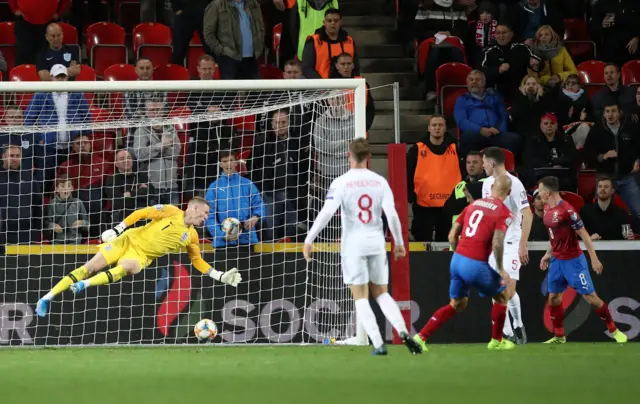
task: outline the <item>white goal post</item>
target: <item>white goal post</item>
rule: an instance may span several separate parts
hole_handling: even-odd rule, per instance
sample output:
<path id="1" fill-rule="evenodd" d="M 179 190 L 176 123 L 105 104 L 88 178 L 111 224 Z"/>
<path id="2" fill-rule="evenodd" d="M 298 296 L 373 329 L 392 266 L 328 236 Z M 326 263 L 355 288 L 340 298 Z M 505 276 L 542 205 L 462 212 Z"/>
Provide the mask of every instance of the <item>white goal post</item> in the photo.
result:
<path id="1" fill-rule="evenodd" d="M 82 346 L 86 345 L 185 344 L 198 343 L 191 331 L 200 318 L 210 318 L 218 324 L 217 343 L 319 343 L 355 335 L 355 313 L 351 297 L 341 278 L 339 250 L 340 224 L 338 216 L 317 239 L 315 259 L 307 265 L 300 253 L 303 237 L 321 207 L 330 181 L 348 169 L 347 150 L 349 140 L 366 136 L 366 88 L 365 79 L 239 80 L 53 82 L 0 82 L 2 158 L 0 173 L 0 243 L 5 255 L 0 255 L 0 345 Z M 198 229 L 203 257 L 219 271 L 237 267 L 245 280 L 237 289 L 216 283 L 193 268 L 184 250 L 160 258 L 138 274 L 107 285 L 89 288 L 80 296 L 66 291 L 55 297 L 46 318 L 36 317 L 35 303 L 71 271 L 83 265 L 99 248 L 99 234 L 135 209 L 156 204 L 182 205 L 195 195 L 214 199 L 214 207 L 205 227 Z M 218 233 L 224 218 L 239 216 L 246 241 L 228 242 Z M 128 97 L 141 99 L 140 111 L 131 115 Z"/>

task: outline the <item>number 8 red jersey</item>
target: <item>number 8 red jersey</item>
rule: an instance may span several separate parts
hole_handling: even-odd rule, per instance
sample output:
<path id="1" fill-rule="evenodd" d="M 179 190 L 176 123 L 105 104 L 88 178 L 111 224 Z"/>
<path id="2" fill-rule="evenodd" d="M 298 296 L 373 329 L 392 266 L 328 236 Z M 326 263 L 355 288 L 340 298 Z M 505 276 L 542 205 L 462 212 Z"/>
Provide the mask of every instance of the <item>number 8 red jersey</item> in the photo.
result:
<path id="1" fill-rule="evenodd" d="M 487 262 L 492 250 L 492 241 L 495 230 L 506 231 L 513 220 L 512 214 L 502 201 L 496 198 L 489 197 L 481 199 L 475 201 L 464 209 L 460 216 L 455 221 L 462 226 L 462 230 L 456 253 L 471 259 Z"/>

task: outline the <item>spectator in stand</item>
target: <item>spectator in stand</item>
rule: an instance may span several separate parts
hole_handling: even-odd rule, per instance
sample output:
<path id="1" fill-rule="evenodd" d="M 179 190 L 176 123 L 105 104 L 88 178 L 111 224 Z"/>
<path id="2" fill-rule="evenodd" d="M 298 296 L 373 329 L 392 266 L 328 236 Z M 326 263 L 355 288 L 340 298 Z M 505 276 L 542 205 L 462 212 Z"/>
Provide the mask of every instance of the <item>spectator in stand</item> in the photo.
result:
<path id="1" fill-rule="evenodd" d="M 523 78 L 518 92 L 514 97 L 511 110 L 511 117 L 512 127 L 514 131 L 525 138 L 535 135 L 539 133 L 540 118 L 548 112 L 552 112 L 555 106 L 552 93 L 545 93 L 544 89 L 538 77 L 534 75 L 528 75 Z"/>
<path id="2" fill-rule="evenodd" d="M 633 113 L 635 102 L 635 93 L 634 89 L 624 85 L 621 82 L 621 75 L 619 67 L 614 64 L 607 64 L 604 68 L 604 76 L 606 87 L 601 90 L 593 96 L 592 100 L 594 116 L 597 121 L 601 121 L 603 114 L 605 105 L 613 99 L 617 102 L 625 116 L 630 117 Z"/>
<path id="3" fill-rule="evenodd" d="M 546 25 L 551 26 L 562 38 L 564 35 L 564 25 L 563 18 L 558 9 L 555 1 L 539 0 L 522 0 L 519 4 L 515 6 L 512 24 L 516 31 L 515 38 L 529 46 L 533 44 L 536 31 L 541 27 Z"/>
<path id="4" fill-rule="evenodd" d="M 169 11 L 166 6 L 168 2 L 165 0 L 140 0 L 140 22 L 155 22 L 162 23 L 166 25 L 171 25 L 171 20 Z"/>
<path id="5" fill-rule="evenodd" d="M 0 128 L 0 132 L 4 129 L 9 129 L 5 126 L 13 127 L 5 133 L 0 133 L 0 148 L 9 145 L 15 145 L 22 148 L 22 158 L 21 167 L 27 170 L 34 169 L 34 148 L 36 135 L 20 131 L 16 131 L 15 127 L 21 127 L 24 125 L 24 117 L 22 109 L 16 105 L 9 105 L 5 107 L 3 119 L 3 124 Z M 38 170 L 34 172 L 34 177 L 38 180 L 42 181 L 42 172 Z"/>
<path id="6" fill-rule="evenodd" d="M 302 73 L 302 64 L 298 59 L 288 60 L 285 64 L 283 74 L 283 79 L 303 79 L 304 77 Z"/>
<path id="7" fill-rule="evenodd" d="M 443 241 L 447 239 L 447 235 L 451 226 L 451 217 L 445 214 L 444 205 L 455 187 L 462 179 L 459 167 L 459 159 L 456 150 L 456 138 L 446 133 L 446 119 L 442 116 L 435 114 L 429 119 L 428 128 L 428 133 L 423 139 L 412 146 L 407 155 L 407 167 L 408 201 L 412 203 L 413 219 L 411 227 L 411 231 L 416 241 Z"/>
<path id="8" fill-rule="evenodd" d="M 0 72 L 3 72 L 1 73 L 6 74 L 8 71 L 8 66 L 6 61 L 1 51 L 0 52 Z"/>
<path id="9" fill-rule="evenodd" d="M 354 67 L 354 76 L 360 76 L 359 62 L 354 41 L 345 30 L 341 28 L 342 21 L 340 11 L 336 9 L 331 8 L 326 10 L 323 25 L 315 31 L 315 34 L 308 37 L 305 43 L 303 50 L 302 64 L 304 78 L 311 79 L 327 78 L 331 77 L 331 70 L 335 68 L 334 63 L 334 57 L 342 53 L 348 53 L 353 57 Z"/>
<path id="10" fill-rule="evenodd" d="M 596 40 L 600 40 L 602 44 L 598 46 L 601 60 L 621 66 L 630 60 L 637 59 L 639 55 L 638 50 L 640 39 L 640 26 L 637 21 L 640 21 L 640 10 L 636 0 L 618 0 L 616 1 L 599 1 L 592 7 L 591 22 L 591 31 Z"/>
<path id="11" fill-rule="evenodd" d="M 538 29 L 531 46 L 534 53 L 544 61 L 544 68 L 538 74 L 541 84 L 550 87 L 554 87 L 561 84 L 569 75 L 578 73 L 575 65 L 569 53 L 563 44 L 561 39 L 551 26 L 545 25 Z"/>
<path id="12" fill-rule="evenodd" d="M 471 32 L 470 38 L 464 43 L 467 43 L 467 50 L 471 64 L 475 68 L 480 68 L 483 60 L 485 51 L 490 47 L 495 45 L 496 41 L 496 32 L 498 24 L 498 16 L 496 7 L 490 0 L 485 0 L 478 6 L 478 19 L 475 23 L 475 30 Z"/>
<path id="13" fill-rule="evenodd" d="M 538 180 L 546 176 L 552 175 L 559 178 L 560 184 L 562 190 L 573 191 L 576 189 L 576 184 L 577 152 L 572 139 L 561 131 L 558 131 L 557 117 L 553 114 L 548 113 L 542 116 L 539 125 L 540 130 L 538 134 L 530 137 L 527 143 L 524 154 L 524 165 L 530 177 L 525 185 L 529 187 L 536 184 Z"/>
<path id="14" fill-rule="evenodd" d="M 631 226 L 630 216 L 625 210 L 615 204 L 613 200 L 615 191 L 612 179 L 606 176 L 603 176 L 598 179 L 597 184 L 596 200 L 594 203 L 585 205 L 581 210 L 580 215 L 587 231 L 590 235 L 592 240 L 634 240 L 634 235 Z"/>
<path id="15" fill-rule="evenodd" d="M 640 121 L 640 88 L 639 86 L 636 90 L 634 107 L 632 111 L 631 117 L 634 123 L 639 123 Z"/>
<path id="16" fill-rule="evenodd" d="M 361 78 L 361 76 L 354 76 L 354 70 L 355 64 L 352 56 L 347 53 L 342 53 L 335 58 L 335 65 L 330 78 Z M 369 131 L 373 123 L 375 116 L 375 103 L 371 93 L 369 83 L 366 84 L 367 89 L 366 112 L 366 130 Z M 349 99 L 349 106 L 353 111 L 354 105 L 353 100 Z"/>
<path id="17" fill-rule="evenodd" d="M 561 91 L 556 92 L 557 99 L 555 108 L 559 125 L 566 133 L 571 135 L 577 149 L 582 149 L 585 143 L 593 121 L 592 108 L 586 92 L 581 86 L 579 76 L 571 73 L 563 83 Z"/>
<path id="18" fill-rule="evenodd" d="M 64 65 L 67 69 L 67 75 L 71 78 L 80 74 L 81 71 L 80 58 L 78 54 L 78 48 L 65 45 L 63 43 L 64 38 L 62 29 L 60 25 L 56 23 L 52 23 L 47 26 L 45 36 L 48 46 L 40 51 L 36 58 L 36 68 L 41 81 L 49 81 L 53 80 L 50 71 L 54 65 Z"/>
<path id="19" fill-rule="evenodd" d="M 464 159 L 470 150 L 481 150 L 489 146 L 496 146 L 507 149 L 515 153 L 519 150 L 522 141 L 518 134 L 506 131 L 509 119 L 505 104 L 501 96 L 492 89 L 485 89 L 486 82 L 484 74 L 480 71 L 474 70 L 467 75 L 468 92 L 458 98 L 454 107 L 454 115 L 456 123 L 460 131 L 460 148 L 459 155 Z"/>
<path id="20" fill-rule="evenodd" d="M 267 213 L 263 222 L 267 234 L 263 234 L 262 240 L 279 240 L 287 237 L 292 238 L 296 236 L 296 230 L 297 218 L 295 201 L 306 196 L 299 193 L 300 187 L 299 168 L 301 164 L 300 151 L 297 140 L 289 137 L 289 110 L 277 110 L 271 114 L 271 122 L 270 129 L 265 135 L 257 135 L 253 145 L 251 179 L 261 192 Z"/>
<path id="21" fill-rule="evenodd" d="M 100 227 L 103 203 L 102 193 L 102 184 L 106 181 L 107 177 L 113 173 L 113 168 L 112 164 L 103 160 L 99 153 L 93 153 L 92 148 L 92 143 L 87 135 L 79 135 L 74 140 L 72 144 L 71 152 L 67 161 L 60 165 L 57 172 L 57 177 L 64 176 L 73 181 L 74 188 L 77 192 L 80 199 L 85 203 L 89 216 L 89 220 L 92 225 L 90 228 L 90 234 L 93 238 L 100 234 Z"/>
<path id="22" fill-rule="evenodd" d="M 211 54 L 211 50 L 209 49 L 205 40 L 203 28 L 203 17 L 207 6 L 211 0 L 171 0 L 172 11 L 174 12 L 174 20 L 172 28 L 172 44 L 173 48 L 172 55 L 172 64 L 184 65 L 184 60 L 191 40 L 195 32 L 198 32 L 205 54 Z"/>
<path id="23" fill-rule="evenodd" d="M 604 104 L 604 118 L 593 127 L 588 136 L 585 146 L 591 156 L 597 156 L 597 172 L 608 176 L 616 180 L 614 185 L 635 219 L 634 220 L 640 222 L 640 131 L 637 124 L 633 123 L 632 119 L 622 115 L 620 106 L 616 101 L 612 100 Z"/>
<path id="24" fill-rule="evenodd" d="M 143 120 L 146 115 L 146 104 L 149 99 L 162 99 L 165 106 L 167 102 L 167 94 L 163 92 L 147 92 L 137 91 L 135 92 L 125 92 L 123 97 L 124 99 L 124 114 L 127 119 L 138 120 Z M 139 81 L 147 81 L 152 80 L 153 72 L 153 65 L 151 60 L 146 57 L 141 57 L 136 61 L 135 68 Z"/>
<path id="25" fill-rule="evenodd" d="M 257 226 L 265 215 L 263 202 L 257 187 L 248 179 L 241 176 L 237 171 L 237 161 L 234 153 L 225 149 L 219 153 L 221 174 L 218 179 L 209 185 L 205 197 L 210 204 L 210 213 L 205 223 L 205 227 L 213 238 L 212 245 L 217 248 L 231 246 L 255 244 L 259 242 L 256 230 Z M 237 237 L 227 234 L 222 230 L 221 225 L 226 218 L 237 218 L 241 224 L 241 231 Z"/>
<path id="26" fill-rule="evenodd" d="M 55 168 L 66 159 L 69 152 L 70 141 L 79 134 L 88 133 L 90 131 L 67 130 L 65 125 L 82 124 L 88 124 L 92 121 L 88 103 L 81 92 L 59 93 L 55 92 L 35 93 L 26 110 L 24 121 L 25 126 L 49 126 L 58 125 L 59 130 L 38 135 L 36 150 L 36 168 L 44 170 L 45 190 L 50 190 L 55 173 Z M 53 81 L 68 81 L 68 76 L 67 68 L 60 64 L 53 66 L 50 72 Z"/>
<path id="27" fill-rule="evenodd" d="M 206 8 L 204 16 L 204 36 L 205 42 L 213 52 L 220 70 L 221 79 L 225 80 L 242 79 L 259 79 L 258 59 L 264 52 L 265 47 L 264 43 L 265 31 L 260 5 L 257 0 L 213 0 Z"/>
<path id="28" fill-rule="evenodd" d="M 47 24 L 53 20 L 58 20 L 64 13 L 71 0 L 9 0 L 9 5 L 15 16 L 14 34 L 16 38 L 16 54 L 15 65 L 28 64 L 35 64 L 37 55 L 42 49 L 44 44 L 42 40 L 43 36 L 45 36 Z"/>
<path id="29" fill-rule="evenodd" d="M 482 184 L 486 178 L 483 168 L 482 155 L 479 151 L 470 151 L 466 158 L 466 170 L 467 176 L 455 186 L 449 198 L 445 203 L 444 208 L 445 215 L 452 218 L 452 224 L 465 208 L 476 199 L 482 198 Z"/>
<path id="30" fill-rule="evenodd" d="M 529 241 L 549 241 L 549 235 L 548 230 L 545 226 L 543 221 L 544 213 L 544 203 L 541 199 L 538 188 L 533 192 L 533 216 L 531 230 L 529 236 Z"/>
<path id="31" fill-rule="evenodd" d="M 82 232 L 86 231 L 89 225 L 87 214 L 83 203 L 77 198 L 73 196 L 74 190 L 74 186 L 72 180 L 63 175 L 56 179 L 55 192 L 55 197 L 46 205 L 44 220 L 44 229 L 51 233 L 48 238 L 56 242 L 77 244 L 81 244 L 83 236 Z"/>
<path id="32" fill-rule="evenodd" d="M 138 171 L 134 165 L 134 161 L 129 151 L 124 149 L 117 152 L 115 158 L 115 173 L 107 178 L 104 188 L 104 195 L 107 200 L 111 202 L 112 210 L 112 214 L 111 223 L 120 223 L 130 214 L 138 209 L 157 204 L 158 196 L 154 186 L 150 184 L 146 173 Z"/>
<path id="33" fill-rule="evenodd" d="M 169 124 L 146 125 L 137 129 L 134 135 L 133 144 L 131 151 L 137 160 L 140 172 L 146 173 L 150 182 L 159 193 L 158 203 L 178 205 L 180 200 L 178 181 L 178 159 L 180 155 L 181 143 L 173 125 Z M 163 118 L 166 113 L 166 105 L 162 99 L 151 99 L 146 102 L 146 118 L 151 120 Z"/>
<path id="34" fill-rule="evenodd" d="M 38 233 L 41 228 L 42 210 L 42 191 L 40 182 L 34 180 L 32 171 L 21 167 L 22 156 L 21 147 L 13 145 L 8 145 L 3 148 L 2 159 L 2 166 L 0 170 L 0 215 L 4 224 L 2 236 L 6 236 L 5 242 L 10 244 L 27 243 L 38 241 Z"/>
<path id="35" fill-rule="evenodd" d="M 482 65 L 483 71 L 487 77 L 487 81 L 490 86 L 497 86 L 498 90 L 505 100 L 510 101 L 517 91 L 522 78 L 530 72 L 539 72 L 543 69 L 544 65 L 540 58 L 534 54 L 528 46 L 522 43 L 513 41 L 513 31 L 507 25 L 501 24 L 496 27 L 496 45 L 487 50 Z"/>

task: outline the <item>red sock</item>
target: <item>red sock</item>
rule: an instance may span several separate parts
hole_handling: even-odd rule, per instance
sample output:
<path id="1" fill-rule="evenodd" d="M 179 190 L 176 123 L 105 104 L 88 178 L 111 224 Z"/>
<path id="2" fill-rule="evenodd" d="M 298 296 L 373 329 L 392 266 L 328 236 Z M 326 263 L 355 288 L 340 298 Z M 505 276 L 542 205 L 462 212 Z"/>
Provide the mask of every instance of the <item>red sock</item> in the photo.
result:
<path id="1" fill-rule="evenodd" d="M 554 329 L 554 335 L 557 337 L 564 337 L 564 311 L 561 305 L 556 306 L 550 306 L 550 315 Z"/>
<path id="2" fill-rule="evenodd" d="M 507 306 L 494 302 L 491 313 L 492 327 L 491 338 L 500 341 L 502 341 L 503 329 L 505 323 L 507 310 Z"/>
<path id="3" fill-rule="evenodd" d="M 420 337 L 425 342 L 429 336 L 449 320 L 456 312 L 454 308 L 451 305 L 447 304 L 436 311 L 424 327 L 419 333 Z"/>
<path id="4" fill-rule="evenodd" d="M 603 306 L 599 309 L 595 309 L 595 311 L 603 322 L 605 322 L 606 325 L 610 333 L 614 333 L 617 329 L 617 328 L 613 320 L 609 311 L 608 306 L 605 302 L 603 302 Z"/>

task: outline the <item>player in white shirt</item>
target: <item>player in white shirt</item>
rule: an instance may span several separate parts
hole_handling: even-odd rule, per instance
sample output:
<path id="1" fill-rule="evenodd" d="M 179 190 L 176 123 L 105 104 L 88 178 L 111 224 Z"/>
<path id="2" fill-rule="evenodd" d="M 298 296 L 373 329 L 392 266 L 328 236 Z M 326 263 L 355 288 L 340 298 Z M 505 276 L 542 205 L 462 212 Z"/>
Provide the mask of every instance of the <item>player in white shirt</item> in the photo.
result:
<path id="1" fill-rule="evenodd" d="M 505 154 L 499 147 L 489 147 L 483 153 L 483 167 L 489 177 L 483 182 L 482 197 L 484 198 L 490 195 L 496 176 L 507 175 L 512 181 L 511 193 L 504 203 L 511 212 L 514 218 L 513 222 L 508 228 L 506 233 L 503 260 L 503 266 L 511 277 L 507 285 L 508 309 L 513 321 L 513 329 L 508 317 L 504 324 L 503 332 L 507 338 L 513 341 L 515 332 L 515 339 L 518 344 L 525 344 L 527 340 L 526 332 L 523 324 L 522 317 L 520 298 L 516 291 L 516 286 L 519 276 L 521 265 L 527 265 L 529 260 L 527 244 L 533 217 L 530 208 L 525 188 L 519 179 L 508 172 L 505 167 Z M 492 268 L 497 269 L 494 255 L 491 254 L 489 263 Z"/>
<path id="2" fill-rule="evenodd" d="M 355 303 L 357 321 L 363 326 L 374 347 L 373 355 L 387 355 L 387 350 L 385 346 L 373 312 L 369 303 L 369 289 L 385 316 L 396 330 L 412 354 L 422 353 L 420 346 L 410 338 L 406 325 L 397 304 L 388 292 L 388 271 L 385 239 L 383 231 L 382 213 L 385 213 L 395 244 L 394 253 L 395 259 L 403 258 L 406 254 L 402 237 L 401 226 L 395 207 L 393 195 L 387 181 L 381 176 L 367 169 L 367 162 L 370 156 L 370 148 L 366 139 L 356 139 L 349 145 L 349 154 L 350 170 L 333 181 L 328 192 L 325 203 L 308 234 L 303 249 L 305 258 L 310 262 L 313 251 L 313 242 L 322 229 L 326 226 L 337 209 L 341 209 L 342 234 L 341 239 L 341 266 L 345 283 L 350 287 Z"/>

